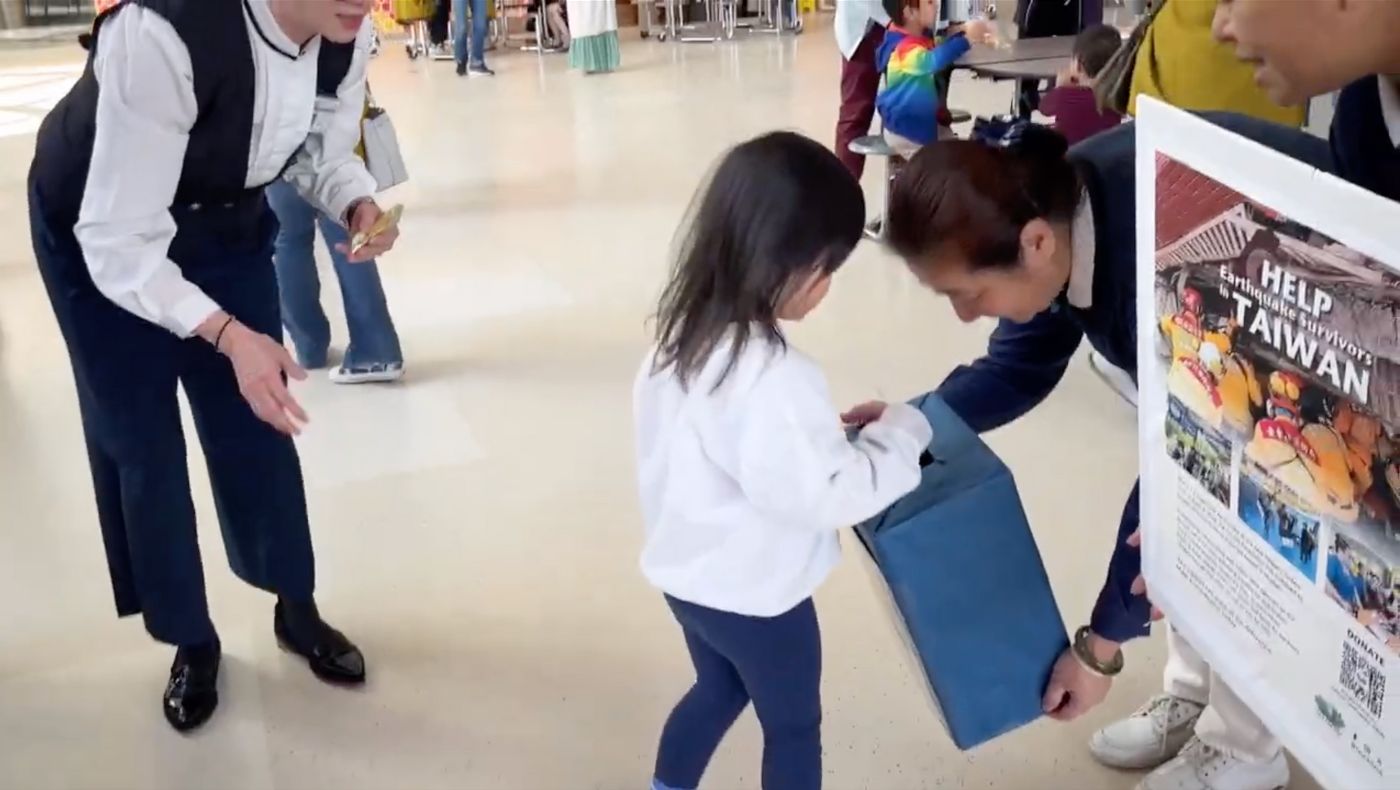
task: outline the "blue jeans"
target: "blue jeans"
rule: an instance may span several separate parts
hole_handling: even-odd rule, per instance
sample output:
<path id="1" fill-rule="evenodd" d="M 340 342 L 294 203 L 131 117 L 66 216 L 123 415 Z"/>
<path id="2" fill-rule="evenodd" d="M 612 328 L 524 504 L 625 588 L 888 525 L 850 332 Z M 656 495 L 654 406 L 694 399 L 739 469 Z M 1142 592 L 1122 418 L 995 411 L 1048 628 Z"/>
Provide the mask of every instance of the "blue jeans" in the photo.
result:
<path id="1" fill-rule="evenodd" d="M 344 367 L 361 367 L 379 363 L 401 363 L 403 359 L 399 339 L 391 318 L 376 264 L 372 261 L 352 264 L 334 247 L 348 242 L 348 231 L 330 218 L 320 214 L 287 183 L 279 181 L 267 188 L 267 198 L 280 223 L 274 254 L 283 321 L 295 346 L 300 364 L 308 369 L 325 368 L 331 337 L 330 325 L 320 302 L 320 284 L 314 253 L 314 245 L 318 220 L 341 290 L 350 339 L 343 361 Z"/>
<path id="2" fill-rule="evenodd" d="M 772 618 L 752 617 L 711 609 L 667 596 L 667 601 L 682 629 L 696 673 L 696 682 L 671 712 L 661 735 L 653 786 L 689 790 L 696 789 L 715 750 L 740 713 L 752 701 L 763 731 L 762 786 L 765 790 L 816 790 L 821 787 L 820 698 L 821 651 L 819 627 L 811 598 L 785 613 Z"/>
<path id="3" fill-rule="evenodd" d="M 471 65 L 485 65 L 485 41 L 488 24 L 487 0 L 453 0 L 454 38 L 454 52 L 456 62 L 460 64 L 468 63 L 469 55 Z M 470 3 L 471 31 L 470 51 L 467 42 L 468 3 Z"/>

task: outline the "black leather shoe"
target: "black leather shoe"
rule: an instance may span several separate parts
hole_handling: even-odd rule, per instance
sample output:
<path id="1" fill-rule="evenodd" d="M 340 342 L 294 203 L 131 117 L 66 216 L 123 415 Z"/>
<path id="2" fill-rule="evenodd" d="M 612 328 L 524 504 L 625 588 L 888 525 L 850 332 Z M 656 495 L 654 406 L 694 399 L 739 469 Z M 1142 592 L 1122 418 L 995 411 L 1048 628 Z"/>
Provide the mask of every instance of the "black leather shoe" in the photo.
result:
<path id="1" fill-rule="evenodd" d="M 279 643 L 284 649 L 306 658 L 313 673 L 319 678 L 330 683 L 356 685 L 365 682 L 365 662 L 360 650 L 341 633 L 324 622 L 320 617 L 313 603 L 292 604 L 279 600 L 274 612 L 274 630 Z"/>
<path id="2" fill-rule="evenodd" d="M 178 732 L 188 732 L 207 722 L 214 712 L 218 704 L 217 681 L 221 657 L 221 649 L 218 641 L 211 644 L 179 648 L 171 668 L 170 679 L 164 694 L 163 712 L 169 724 Z"/>

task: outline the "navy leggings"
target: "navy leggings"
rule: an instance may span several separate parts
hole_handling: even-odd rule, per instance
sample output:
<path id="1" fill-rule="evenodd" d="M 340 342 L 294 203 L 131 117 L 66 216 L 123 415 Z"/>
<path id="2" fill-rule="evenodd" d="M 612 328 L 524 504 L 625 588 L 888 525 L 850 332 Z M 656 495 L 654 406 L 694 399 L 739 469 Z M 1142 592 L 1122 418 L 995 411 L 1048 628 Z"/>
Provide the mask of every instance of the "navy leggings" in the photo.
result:
<path id="1" fill-rule="evenodd" d="M 819 626 L 810 597 L 786 613 L 770 618 L 752 617 L 706 608 L 667 596 L 667 601 L 682 628 L 696 673 L 696 682 L 672 711 L 662 732 L 654 776 L 661 786 L 683 790 L 696 788 L 717 746 L 751 700 L 763 731 L 762 787 L 766 790 L 814 790 L 821 786 L 820 699 L 821 650 Z"/>

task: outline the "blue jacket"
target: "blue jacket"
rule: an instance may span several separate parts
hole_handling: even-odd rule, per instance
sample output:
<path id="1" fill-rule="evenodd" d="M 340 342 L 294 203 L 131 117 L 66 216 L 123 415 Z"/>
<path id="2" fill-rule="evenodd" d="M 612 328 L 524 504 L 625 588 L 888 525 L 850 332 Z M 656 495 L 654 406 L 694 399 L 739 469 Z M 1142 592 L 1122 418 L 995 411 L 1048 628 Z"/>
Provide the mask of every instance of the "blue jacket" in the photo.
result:
<path id="1" fill-rule="evenodd" d="M 877 98 L 877 108 L 886 130 L 924 145 L 934 142 L 938 138 L 939 117 L 945 101 L 938 88 L 938 75 L 948 69 L 971 47 L 965 35 L 957 34 L 936 45 L 931 37 L 913 35 L 895 25 L 891 24 L 877 52 L 876 65 L 886 81 Z"/>
<path id="2" fill-rule="evenodd" d="M 1069 156 L 1084 178 L 1094 216 L 1096 243 L 1092 307 L 1086 310 L 1074 308 L 1062 294 L 1049 309 L 1025 324 L 1003 321 L 991 335 L 986 356 L 954 371 L 936 390 L 971 427 L 980 432 L 999 428 L 1029 412 L 1055 389 L 1084 337 L 1109 362 L 1137 378 L 1136 295 L 1135 124 L 1129 123 L 1094 137 L 1071 149 Z M 1144 597 L 1131 594 L 1130 586 L 1140 571 L 1140 554 L 1124 541 L 1138 526 L 1138 488 L 1136 484 L 1125 505 L 1104 587 L 1095 606 L 1090 625 L 1102 637 L 1121 642 L 1148 633 L 1149 607 Z M 1327 142 L 1300 131 L 1248 117 L 1224 113 L 1206 113 L 1208 120 L 1330 172 Z"/>

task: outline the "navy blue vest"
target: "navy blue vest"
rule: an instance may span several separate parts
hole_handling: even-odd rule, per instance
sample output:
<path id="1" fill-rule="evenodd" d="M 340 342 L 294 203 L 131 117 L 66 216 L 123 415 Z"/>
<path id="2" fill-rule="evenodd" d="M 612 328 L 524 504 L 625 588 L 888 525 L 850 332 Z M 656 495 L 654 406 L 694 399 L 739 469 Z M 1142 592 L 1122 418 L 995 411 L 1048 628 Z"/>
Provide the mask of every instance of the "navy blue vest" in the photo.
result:
<path id="1" fill-rule="evenodd" d="M 1354 183 L 1391 200 L 1400 201 L 1400 151 L 1389 135 L 1380 98 L 1378 81 L 1381 77 L 1371 76 L 1351 84 L 1342 91 L 1335 107 L 1330 136 L 1333 157 L 1340 175 Z"/>
<path id="2" fill-rule="evenodd" d="M 246 187 L 255 97 L 255 71 L 252 50 L 244 23 L 244 0 L 127 0 L 99 17 L 84 44 L 95 54 L 103 23 L 126 5 L 139 5 L 167 18 L 190 52 L 198 115 L 191 132 L 174 204 L 220 204 L 240 201 L 260 192 Z M 29 182 L 43 196 L 50 218 L 76 221 L 86 183 L 93 145 L 99 84 L 93 73 L 93 55 L 73 89 L 55 107 L 41 124 Z M 355 46 L 322 41 L 318 66 L 318 93 L 333 95 L 347 73 Z"/>
<path id="3" fill-rule="evenodd" d="M 1068 157 L 1083 178 L 1093 209 L 1096 242 L 1092 309 L 1078 310 L 1062 300 L 1061 309 L 1067 309 L 1093 345 L 1109 362 L 1137 377 L 1136 268 L 1136 151 L 1135 124 L 1129 123 L 1090 138 L 1071 149 Z M 1255 118 L 1231 113 L 1209 112 L 1198 114 L 1219 126 L 1325 171 L 1330 169 L 1326 142 L 1300 131 Z"/>

